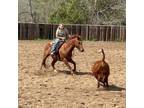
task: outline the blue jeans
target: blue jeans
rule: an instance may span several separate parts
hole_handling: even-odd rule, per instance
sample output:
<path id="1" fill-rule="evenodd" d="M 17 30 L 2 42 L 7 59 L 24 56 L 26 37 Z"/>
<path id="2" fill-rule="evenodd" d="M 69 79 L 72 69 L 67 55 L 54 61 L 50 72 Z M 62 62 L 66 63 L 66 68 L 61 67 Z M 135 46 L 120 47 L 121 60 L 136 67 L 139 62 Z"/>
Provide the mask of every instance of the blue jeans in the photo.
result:
<path id="1" fill-rule="evenodd" d="M 64 40 L 63 40 L 56 38 L 53 42 L 52 44 L 51 53 L 56 54 L 54 53 L 58 52 L 59 47 L 63 44 Z"/>

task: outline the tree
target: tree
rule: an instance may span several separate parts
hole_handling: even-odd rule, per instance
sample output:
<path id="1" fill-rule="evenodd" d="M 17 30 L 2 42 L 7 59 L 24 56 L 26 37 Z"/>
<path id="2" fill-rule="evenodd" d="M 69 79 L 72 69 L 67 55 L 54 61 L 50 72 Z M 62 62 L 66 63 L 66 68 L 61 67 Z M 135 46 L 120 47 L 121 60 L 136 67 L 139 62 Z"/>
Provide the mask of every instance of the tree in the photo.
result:
<path id="1" fill-rule="evenodd" d="M 86 2 L 88 9 L 87 7 L 88 11 L 89 15 L 88 14 L 89 18 L 89 23 L 96 24 L 120 24 L 125 21 L 125 0 L 88 0 L 90 1 L 86 0 L 84 1 Z"/>
<path id="2" fill-rule="evenodd" d="M 49 19 L 50 22 L 53 23 L 61 23 L 59 22 L 68 23 L 72 23 L 76 24 L 77 23 L 81 24 L 82 23 L 86 23 L 87 18 L 86 5 L 80 0 L 68 0 L 65 2 L 61 3 L 60 7 L 58 7 L 58 9 L 53 13 L 51 15 Z"/>

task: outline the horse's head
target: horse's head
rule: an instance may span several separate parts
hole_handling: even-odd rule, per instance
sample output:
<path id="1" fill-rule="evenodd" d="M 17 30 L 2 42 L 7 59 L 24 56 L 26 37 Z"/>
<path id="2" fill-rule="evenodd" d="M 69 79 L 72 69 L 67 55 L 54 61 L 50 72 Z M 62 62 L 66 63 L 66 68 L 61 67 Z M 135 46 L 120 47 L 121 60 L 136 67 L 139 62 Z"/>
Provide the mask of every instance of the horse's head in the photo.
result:
<path id="1" fill-rule="evenodd" d="M 72 40 L 74 41 L 72 41 L 74 45 L 79 51 L 83 52 L 84 50 L 82 43 L 81 38 L 79 35 L 76 35 L 72 36 L 68 39 Z"/>

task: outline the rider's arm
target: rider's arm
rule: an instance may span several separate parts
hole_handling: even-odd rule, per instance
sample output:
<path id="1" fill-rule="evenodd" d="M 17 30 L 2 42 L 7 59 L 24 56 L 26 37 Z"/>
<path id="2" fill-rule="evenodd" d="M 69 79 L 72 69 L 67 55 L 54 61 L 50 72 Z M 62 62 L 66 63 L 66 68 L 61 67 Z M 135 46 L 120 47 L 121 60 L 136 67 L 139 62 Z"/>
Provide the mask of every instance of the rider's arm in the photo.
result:
<path id="1" fill-rule="evenodd" d="M 58 28 L 56 31 L 56 38 L 59 38 L 58 33 Z"/>
<path id="2" fill-rule="evenodd" d="M 57 29 L 56 32 L 56 38 L 58 38 L 64 40 L 65 38 L 66 37 L 62 37 L 58 35 L 59 29 Z"/>
<path id="3" fill-rule="evenodd" d="M 68 31 L 69 30 L 65 28 L 66 36 L 68 36 L 68 38 L 71 36 Z"/>

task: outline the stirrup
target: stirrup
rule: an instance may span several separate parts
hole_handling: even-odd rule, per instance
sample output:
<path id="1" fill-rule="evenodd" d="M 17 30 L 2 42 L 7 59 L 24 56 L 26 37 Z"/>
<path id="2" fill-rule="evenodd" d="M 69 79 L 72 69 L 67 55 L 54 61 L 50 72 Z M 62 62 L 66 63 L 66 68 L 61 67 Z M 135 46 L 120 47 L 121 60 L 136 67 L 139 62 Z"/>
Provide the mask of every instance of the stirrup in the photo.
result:
<path id="1" fill-rule="evenodd" d="M 51 56 L 55 58 L 57 58 L 57 55 L 55 53 L 51 53 Z"/>
<path id="2" fill-rule="evenodd" d="M 51 55 L 55 54 L 53 53 L 55 52 L 51 52 Z"/>

